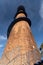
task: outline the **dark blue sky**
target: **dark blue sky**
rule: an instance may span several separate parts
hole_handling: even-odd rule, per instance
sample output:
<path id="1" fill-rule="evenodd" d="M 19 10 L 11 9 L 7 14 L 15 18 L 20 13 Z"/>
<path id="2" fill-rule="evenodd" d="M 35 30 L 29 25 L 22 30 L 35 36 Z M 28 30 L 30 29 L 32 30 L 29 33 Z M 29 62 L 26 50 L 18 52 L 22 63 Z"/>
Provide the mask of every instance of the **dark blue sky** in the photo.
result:
<path id="1" fill-rule="evenodd" d="M 28 19 L 29 17 L 32 23 L 31 30 L 37 45 L 38 45 L 38 48 L 40 46 L 43 41 L 43 0 L 0 0 L 0 58 L 2 54 L 6 44 L 7 40 L 7 34 L 6 36 L 8 27 L 13 20 L 13 18 L 17 10 L 17 7 L 20 5 L 24 5 L 25 8 L 28 15 Z"/>

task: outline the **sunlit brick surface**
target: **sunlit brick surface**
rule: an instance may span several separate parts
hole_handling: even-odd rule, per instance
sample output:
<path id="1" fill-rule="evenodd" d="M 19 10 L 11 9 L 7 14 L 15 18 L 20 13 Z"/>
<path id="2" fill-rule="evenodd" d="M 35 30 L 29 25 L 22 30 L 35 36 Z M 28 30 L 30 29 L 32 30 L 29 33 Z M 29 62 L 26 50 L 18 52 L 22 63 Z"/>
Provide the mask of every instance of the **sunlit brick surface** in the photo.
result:
<path id="1" fill-rule="evenodd" d="M 0 65 L 35 65 L 33 64 L 37 62 L 40 61 L 40 54 L 36 44 L 32 35 L 29 24 L 27 22 L 23 21 L 20 21 L 14 25 L 10 33 L 6 46 L 1 60 L 0 61 Z"/>

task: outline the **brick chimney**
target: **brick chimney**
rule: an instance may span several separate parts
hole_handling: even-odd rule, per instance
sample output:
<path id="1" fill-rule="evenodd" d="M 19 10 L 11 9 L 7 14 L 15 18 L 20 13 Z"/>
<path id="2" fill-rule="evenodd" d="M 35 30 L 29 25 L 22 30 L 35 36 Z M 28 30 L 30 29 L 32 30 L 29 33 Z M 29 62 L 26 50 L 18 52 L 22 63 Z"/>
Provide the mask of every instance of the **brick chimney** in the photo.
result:
<path id="1" fill-rule="evenodd" d="M 3 54 L 2 59 L 0 63 L 2 65 L 34 65 L 35 63 L 40 61 L 41 60 L 39 51 L 37 47 L 36 42 L 35 42 L 30 28 L 31 26 L 31 22 L 29 18 L 27 18 L 27 13 L 25 11 L 24 5 L 23 7 L 22 5 L 18 7 L 17 12 L 15 15 L 14 20 L 10 25 L 7 32 L 7 36 L 8 40 Z"/>

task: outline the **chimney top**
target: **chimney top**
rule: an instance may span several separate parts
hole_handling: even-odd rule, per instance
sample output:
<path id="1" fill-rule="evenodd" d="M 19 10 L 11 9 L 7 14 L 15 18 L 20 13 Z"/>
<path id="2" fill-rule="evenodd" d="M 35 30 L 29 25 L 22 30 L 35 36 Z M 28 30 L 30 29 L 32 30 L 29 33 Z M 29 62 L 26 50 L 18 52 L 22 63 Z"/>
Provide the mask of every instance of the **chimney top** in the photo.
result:
<path id="1" fill-rule="evenodd" d="M 18 6 L 17 12 L 14 18 L 16 18 L 16 16 L 20 13 L 26 14 L 24 15 L 27 17 L 27 13 L 25 11 L 25 9 L 23 5 L 19 5 L 21 6 Z"/>
<path id="2" fill-rule="evenodd" d="M 20 11 L 25 11 L 25 10 L 24 6 L 21 5 L 19 6 L 17 11 L 19 12 Z"/>
<path id="3" fill-rule="evenodd" d="M 18 7 L 17 12 L 14 18 L 14 20 L 9 26 L 7 32 L 7 38 L 9 38 L 9 35 L 13 27 L 16 23 L 20 21 L 24 21 L 28 22 L 28 23 L 30 26 L 31 28 L 31 21 L 28 17 L 27 19 L 27 13 L 25 11 L 24 5 L 23 7 L 22 5 Z M 26 16 L 24 17 L 22 17 L 16 18 L 17 15 L 21 13 L 22 13 Z"/>

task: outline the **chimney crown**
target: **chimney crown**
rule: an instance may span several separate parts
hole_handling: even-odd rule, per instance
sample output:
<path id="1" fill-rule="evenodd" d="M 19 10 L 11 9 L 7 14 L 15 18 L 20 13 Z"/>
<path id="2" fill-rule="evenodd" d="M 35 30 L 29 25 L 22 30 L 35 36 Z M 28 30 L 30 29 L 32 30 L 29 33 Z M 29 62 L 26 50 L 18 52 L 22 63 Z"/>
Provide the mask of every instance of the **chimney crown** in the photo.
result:
<path id="1" fill-rule="evenodd" d="M 26 21 L 30 26 L 31 28 L 31 21 L 28 17 L 27 19 L 27 14 L 26 14 L 24 6 L 19 6 L 17 10 L 17 12 L 14 18 L 14 20 L 10 25 L 8 28 L 7 33 L 7 38 L 8 38 L 11 31 L 13 27 L 17 22 L 22 21 Z M 17 18 L 16 18 L 18 14 L 21 14 L 22 13 L 26 16 L 24 17 L 25 16 Z"/>
<path id="2" fill-rule="evenodd" d="M 21 13 L 25 14 L 26 18 L 27 16 L 27 12 L 26 14 L 24 6 L 20 5 L 17 10 L 17 12 L 14 18 L 16 18 L 17 15 Z"/>

